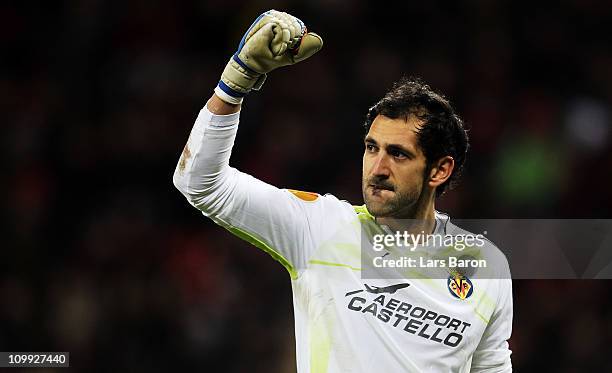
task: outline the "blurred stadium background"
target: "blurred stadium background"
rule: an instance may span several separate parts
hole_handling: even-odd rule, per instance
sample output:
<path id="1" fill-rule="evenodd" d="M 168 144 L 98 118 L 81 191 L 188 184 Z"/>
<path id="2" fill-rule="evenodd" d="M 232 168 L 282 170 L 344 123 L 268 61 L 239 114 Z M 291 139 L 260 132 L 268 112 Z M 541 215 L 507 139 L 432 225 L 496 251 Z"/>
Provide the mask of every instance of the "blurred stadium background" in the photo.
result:
<path id="1" fill-rule="evenodd" d="M 438 208 L 460 218 L 610 218 L 612 57 L 608 35 L 612 17 L 611 2 L 588 0 L 546 1 L 407 1 L 395 6 L 382 2 L 338 0 L 286 1 L 145 1 L 111 2 L 86 0 L 75 2 L 3 2 L 0 6 L 2 141 L 3 176 L 0 188 L 4 197 L 0 283 L 0 351 L 71 351 L 71 371 L 106 372 L 198 371 L 209 372 L 293 372 L 295 368 L 290 280 L 282 266 L 205 219 L 174 189 L 170 178 L 196 115 L 210 95 L 225 64 L 248 25 L 262 11 L 273 8 L 296 14 L 325 39 L 325 49 L 309 62 L 272 73 L 262 92 L 251 95 L 245 105 L 232 165 L 278 186 L 333 194 L 359 205 L 364 112 L 404 73 L 419 76 L 450 97 L 470 128 L 472 147 L 462 185 L 439 201 Z M 514 281 L 515 319 L 511 345 L 516 372 L 612 372 L 612 290 L 610 281 L 522 281 Z"/>

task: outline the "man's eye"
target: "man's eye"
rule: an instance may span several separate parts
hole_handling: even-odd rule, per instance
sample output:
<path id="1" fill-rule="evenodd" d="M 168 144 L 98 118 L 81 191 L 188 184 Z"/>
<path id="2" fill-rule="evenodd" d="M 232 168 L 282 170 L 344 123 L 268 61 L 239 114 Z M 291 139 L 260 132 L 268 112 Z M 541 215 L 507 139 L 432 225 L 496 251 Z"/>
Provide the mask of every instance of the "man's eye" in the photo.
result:
<path id="1" fill-rule="evenodd" d="M 400 151 L 396 150 L 393 150 L 389 153 L 394 157 L 400 159 L 406 159 L 407 157 L 407 155 Z"/>
<path id="2" fill-rule="evenodd" d="M 366 150 L 370 152 L 374 152 L 376 149 L 374 145 L 370 144 L 366 144 Z"/>

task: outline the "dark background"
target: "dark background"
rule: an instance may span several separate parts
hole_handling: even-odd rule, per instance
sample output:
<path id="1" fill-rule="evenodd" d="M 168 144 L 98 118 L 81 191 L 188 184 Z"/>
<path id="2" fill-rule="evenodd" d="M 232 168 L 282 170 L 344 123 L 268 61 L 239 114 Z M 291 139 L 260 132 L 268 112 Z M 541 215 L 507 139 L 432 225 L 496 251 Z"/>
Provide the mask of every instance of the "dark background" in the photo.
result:
<path id="1" fill-rule="evenodd" d="M 241 127 L 231 164 L 276 186 L 330 193 L 359 205 L 363 123 L 367 109 L 404 73 L 419 76 L 450 98 L 469 126 L 472 145 L 462 185 L 439 201 L 437 208 L 461 218 L 610 218 L 612 50 L 606 37 L 612 20 L 610 1 L 579 0 L 544 3 L 531 1 L 405 1 L 394 7 L 383 1 L 314 0 L 310 1 L 140 1 L 116 2 L 90 0 L 74 2 L 3 2 L 0 6 L 0 106 L 2 110 L 2 238 L 0 284 L 0 351 L 71 351 L 71 371 L 104 372 L 197 371 L 208 372 L 292 372 L 295 368 L 290 279 L 282 266 L 204 218 L 173 187 L 171 177 L 195 117 L 212 92 L 222 70 L 244 32 L 257 15 L 270 8 L 292 12 L 326 40 L 323 50 L 307 62 L 271 73 L 262 91 L 245 99 Z M 514 281 L 513 365 L 519 372 L 612 372 L 609 354 L 612 343 L 612 282 L 591 280 L 533 281 Z"/>

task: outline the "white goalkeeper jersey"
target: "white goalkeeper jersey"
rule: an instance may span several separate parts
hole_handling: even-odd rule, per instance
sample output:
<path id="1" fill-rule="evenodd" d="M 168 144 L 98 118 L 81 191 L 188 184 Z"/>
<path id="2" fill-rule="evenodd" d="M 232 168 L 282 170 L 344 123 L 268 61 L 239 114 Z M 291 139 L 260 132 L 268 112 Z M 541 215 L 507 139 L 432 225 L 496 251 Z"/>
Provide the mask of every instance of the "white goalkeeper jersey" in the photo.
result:
<path id="1" fill-rule="evenodd" d="M 356 207 L 333 196 L 277 188 L 229 166 L 230 155 L 238 127 L 239 113 L 221 116 L 211 114 L 206 107 L 200 112 L 174 174 L 174 184 L 193 206 L 220 225 L 268 253 L 288 270 L 292 281 L 298 373 L 348 372 L 508 372 L 512 370 L 507 340 L 511 335 L 512 313 L 512 293 L 509 275 L 491 279 L 469 279 L 468 292 L 460 293 L 452 289 L 450 278 L 433 278 L 425 276 L 410 276 L 406 278 L 368 279 L 362 276 L 362 234 L 382 230 L 364 206 Z M 436 232 L 455 228 L 446 215 L 436 213 Z M 496 247 L 487 245 L 488 255 L 496 256 L 503 266 L 495 270 L 508 271 L 507 262 Z"/>

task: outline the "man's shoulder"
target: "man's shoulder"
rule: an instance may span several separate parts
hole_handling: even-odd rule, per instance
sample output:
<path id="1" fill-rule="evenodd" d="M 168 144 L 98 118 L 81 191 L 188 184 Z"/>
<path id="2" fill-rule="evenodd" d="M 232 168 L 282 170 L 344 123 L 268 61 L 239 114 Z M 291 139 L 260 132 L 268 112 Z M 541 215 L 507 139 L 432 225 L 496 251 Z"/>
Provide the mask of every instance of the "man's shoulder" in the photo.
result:
<path id="1" fill-rule="evenodd" d="M 449 215 L 442 213 L 435 214 L 440 215 L 444 217 L 443 230 L 444 234 L 463 238 L 465 249 L 461 250 L 459 255 L 479 260 L 484 260 L 488 268 L 481 273 L 482 278 L 510 278 L 510 270 L 508 261 L 504 252 L 493 242 L 486 236 L 486 232 L 473 232 L 459 226 L 462 221 L 451 221 Z M 470 237 L 471 242 L 467 243 L 466 237 Z"/>
<path id="2" fill-rule="evenodd" d="M 306 208 L 313 211 L 317 216 L 323 219 L 331 219 L 335 217 L 348 218 L 353 218 L 366 208 L 363 206 L 354 206 L 348 201 L 340 199 L 334 195 L 329 193 L 324 194 L 292 189 L 285 189 L 286 192 L 290 194 L 297 203 Z"/>

